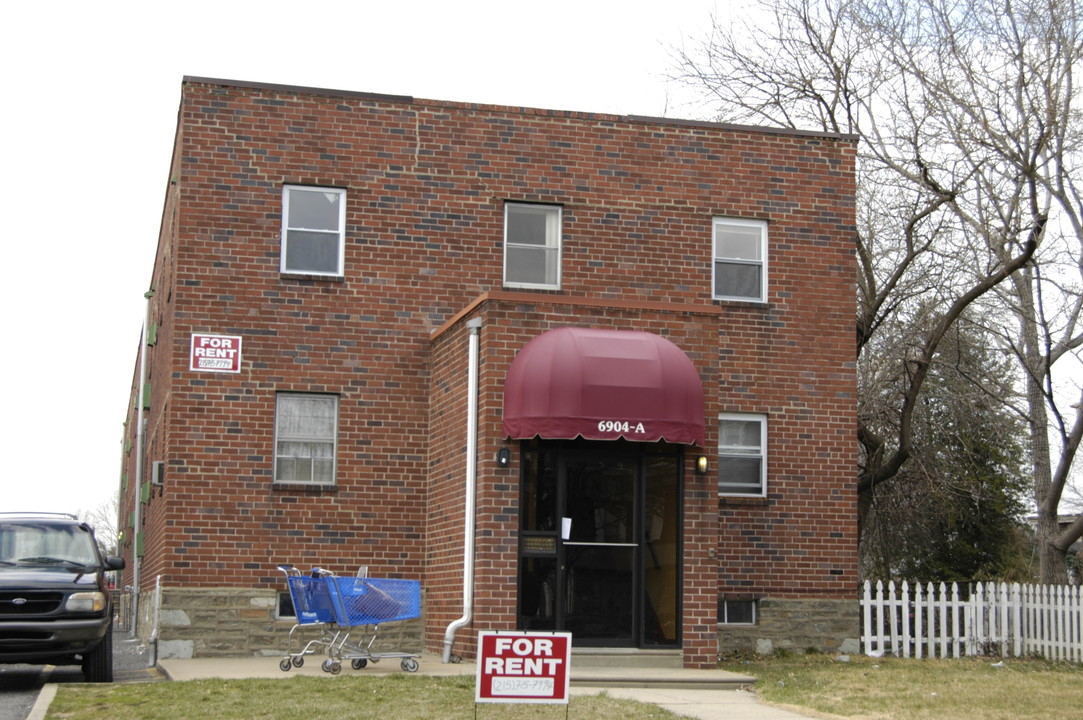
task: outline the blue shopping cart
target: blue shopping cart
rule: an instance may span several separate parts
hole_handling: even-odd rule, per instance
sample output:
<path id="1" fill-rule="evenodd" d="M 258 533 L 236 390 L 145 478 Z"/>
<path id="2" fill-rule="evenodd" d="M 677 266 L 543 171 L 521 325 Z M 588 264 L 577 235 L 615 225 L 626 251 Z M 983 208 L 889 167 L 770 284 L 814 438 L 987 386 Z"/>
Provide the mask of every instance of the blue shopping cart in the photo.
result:
<path id="1" fill-rule="evenodd" d="M 335 675 L 338 671 L 334 665 L 348 659 L 356 670 L 362 668 L 368 663 L 387 658 L 401 659 L 400 666 L 404 671 L 415 672 L 419 667 L 416 654 L 400 652 L 376 652 L 372 650 L 380 624 L 417 618 L 421 615 L 420 583 L 416 581 L 389 578 L 343 577 L 329 575 L 324 578 L 329 592 L 336 624 L 343 634 L 336 642 L 331 654 L 332 666 L 324 668 Z M 360 634 L 363 640 L 353 639 Z"/>
<path id="2" fill-rule="evenodd" d="M 338 640 L 340 633 L 335 627 L 336 618 L 327 584 L 318 569 L 308 576 L 292 565 L 281 564 L 276 567 L 286 575 L 286 581 L 297 620 L 289 632 L 286 655 L 280 662 L 280 668 L 284 671 L 303 666 L 305 657 L 318 651 L 329 651 Z M 306 640 L 306 632 L 309 628 L 317 630 L 317 637 Z"/>
<path id="3" fill-rule="evenodd" d="M 365 668 L 368 663 L 390 658 L 399 659 L 401 668 L 407 672 L 417 672 L 419 655 L 406 652 L 380 652 L 372 650 L 381 624 L 418 618 L 421 614 L 420 583 L 416 581 L 390 578 L 368 578 L 361 572 L 355 577 L 338 576 L 327 570 L 316 567 L 307 577 L 289 566 L 278 566 L 287 576 L 287 583 L 296 608 L 298 622 L 291 631 L 290 648 L 279 667 L 284 671 L 303 665 L 304 656 L 325 648 L 327 656 L 320 667 L 326 672 L 337 675 L 341 670 L 342 662 L 348 660 L 354 669 Z M 303 644 L 293 642 L 294 631 L 307 625 L 319 625 L 320 636 Z"/>

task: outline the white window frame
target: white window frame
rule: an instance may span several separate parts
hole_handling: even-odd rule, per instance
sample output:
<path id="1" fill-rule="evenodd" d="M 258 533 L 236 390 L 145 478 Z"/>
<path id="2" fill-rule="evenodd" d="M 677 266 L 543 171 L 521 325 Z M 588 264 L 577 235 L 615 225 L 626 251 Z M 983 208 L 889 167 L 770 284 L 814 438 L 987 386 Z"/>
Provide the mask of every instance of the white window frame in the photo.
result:
<path id="1" fill-rule="evenodd" d="M 508 287 L 530 289 L 544 289 L 559 290 L 561 286 L 563 218 L 561 206 L 546 204 L 507 202 L 505 206 L 504 231 L 504 239 L 503 286 Z M 544 251 L 546 255 L 546 282 L 539 283 L 514 280 L 509 277 L 509 267 L 512 250 Z M 523 212 L 544 215 L 546 219 L 546 245 L 516 243 L 510 236 L 510 212 Z M 548 277 L 551 265 L 553 278 Z"/>
<path id="2" fill-rule="evenodd" d="M 337 479 L 337 465 L 339 405 L 339 396 L 320 393 L 281 392 L 276 395 L 273 476 L 273 483 L 281 485 L 303 485 L 323 487 L 335 486 Z M 282 404 L 293 398 L 318 399 L 333 404 L 334 420 L 330 438 L 318 435 L 284 435 L 280 422 L 281 416 Z M 287 478 L 282 477 L 280 471 L 280 460 L 313 460 L 313 455 L 287 455 L 280 452 L 280 443 L 286 442 L 331 444 L 330 464 L 330 481 L 316 481 L 312 465 L 310 463 L 307 479 L 294 476 Z"/>
<path id="3" fill-rule="evenodd" d="M 743 414 L 725 413 L 719 415 L 718 476 L 718 495 L 752 497 L 765 497 L 767 493 L 767 473 L 768 461 L 767 452 L 768 424 L 766 415 L 758 414 Z M 757 458 L 760 463 L 759 489 L 753 489 L 746 483 L 725 483 L 722 476 L 724 458 L 738 458 L 742 459 Z M 756 446 L 723 445 L 722 424 L 727 421 L 746 422 L 758 422 L 760 426 L 760 445 Z"/>
<path id="4" fill-rule="evenodd" d="M 344 272 L 346 210 L 346 189 L 318 186 L 284 185 L 282 199 L 282 218 L 280 271 L 284 274 L 290 274 L 341 277 Z M 337 267 L 333 270 L 320 270 L 289 267 L 287 262 L 289 238 L 291 232 L 303 232 L 329 235 L 337 238 Z M 291 225 L 290 214 L 290 198 L 293 191 L 304 192 L 316 192 L 339 196 L 338 203 L 337 229 L 317 228 L 309 228 Z"/>
<path id="5" fill-rule="evenodd" d="M 754 599 L 728 599 L 722 598 L 719 602 L 718 612 L 719 616 L 717 620 L 718 624 L 723 625 L 737 625 L 752 626 L 757 624 L 758 616 L 758 602 Z M 752 621 L 731 621 L 729 618 L 729 607 L 730 603 L 748 603 L 751 609 Z"/>
<path id="6" fill-rule="evenodd" d="M 292 620 L 296 620 L 296 608 L 293 607 L 293 601 L 292 594 L 287 591 L 280 591 L 277 597 L 277 601 L 275 609 L 275 619 Z M 283 606 L 286 600 L 289 600 L 290 607 L 294 610 L 292 614 L 287 614 L 283 612 Z"/>
<path id="7" fill-rule="evenodd" d="M 768 287 L 768 229 L 765 221 L 715 217 L 712 226 L 712 262 L 711 285 L 712 298 L 720 300 L 732 300 L 756 302 L 766 302 Z M 758 268 L 759 295 L 741 295 L 718 292 L 718 270 L 720 265 L 733 266 L 745 266 L 751 268 Z M 719 235 L 727 229 L 736 229 L 741 231 L 758 230 L 759 240 L 756 250 L 757 257 L 744 257 L 722 254 L 719 248 Z"/>

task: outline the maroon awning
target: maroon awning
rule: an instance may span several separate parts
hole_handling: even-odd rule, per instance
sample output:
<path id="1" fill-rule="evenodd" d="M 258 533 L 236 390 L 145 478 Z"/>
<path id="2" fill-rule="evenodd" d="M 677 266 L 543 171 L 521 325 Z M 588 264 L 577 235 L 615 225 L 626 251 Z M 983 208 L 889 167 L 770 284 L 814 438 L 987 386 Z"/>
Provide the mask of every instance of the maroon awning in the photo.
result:
<path id="1" fill-rule="evenodd" d="M 662 439 L 675 443 L 704 445 L 705 434 L 703 386 L 689 357 L 671 341 L 648 332 L 567 327 L 547 331 L 527 343 L 512 362 L 505 381 L 503 429 L 506 437 L 520 439 L 538 436 L 547 439 L 573 439 L 580 436 L 589 439 L 613 440 L 622 437 L 633 441 L 654 442 Z"/>

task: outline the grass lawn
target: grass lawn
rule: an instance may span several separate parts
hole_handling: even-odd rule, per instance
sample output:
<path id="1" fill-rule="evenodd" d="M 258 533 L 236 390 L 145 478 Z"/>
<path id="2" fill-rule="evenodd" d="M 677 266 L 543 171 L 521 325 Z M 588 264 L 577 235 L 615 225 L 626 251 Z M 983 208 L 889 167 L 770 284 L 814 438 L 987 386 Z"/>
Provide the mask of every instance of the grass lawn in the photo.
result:
<path id="1" fill-rule="evenodd" d="M 482 704 L 474 707 L 474 676 L 434 677 L 398 675 L 377 676 L 345 675 L 337 677 L 298 676 L 280 679 L 222 680 L 115 684 L 111 685 L 73 684 L 60 686 L 46 717 L 50 720 L 247 720 L 295 718 L 306 720 L 357 718 L 419 720 L 537 720 L 605 720 L 676 720 L 677 716 L 656 706 L 603 696 L 573 696 L 569 705 Z"/>
<path id="2" fill-rule="evenodd" d="M 654 706 L 605 696 L 573 696 L 569 705 L 474 704 L 474 676 L 436 677 L 393 674 L 384 676 L 347 675 L 241 680 L 207 680 L 104 685 L 74 684 L 60 686 L 46 718 L 50 720 L 182 720 L 189 719 L 236 720 L 292 718 L 339 720 L 344 717 L 399 718 L 412 720 L 565 720 L 674 720 L 677 716 Z M 995 659 L 934 660 L 853 657 L 845 663 L 828 656 L 810 655 L 726 661 L 722 668 L 757 677 L 756 691 L 768 702 L 819 717 L 858 720 L 941 720 L 948 717 L 972 720 L 1029 720 L 1083 717 L 1083 669 L 1079 665 Z"/>
<path id="3" fill-rule="evenodd" d="M 818 717 L 869 720 L 941 720 L 945 718 L 965 718 L 969 720 L 1021 720 L 1083 717 L 1083 669 L 1079 665 L 991 658 L 949 660 L 884 658 L 880 659 L 852 656 L 849 662 L 839 662 L 830 656 L 809 655 L 756 660 L 738 660 L 722 663 L 723 668 L 757 677 L 756 692 L 767 702 L 810 712 Z"/>

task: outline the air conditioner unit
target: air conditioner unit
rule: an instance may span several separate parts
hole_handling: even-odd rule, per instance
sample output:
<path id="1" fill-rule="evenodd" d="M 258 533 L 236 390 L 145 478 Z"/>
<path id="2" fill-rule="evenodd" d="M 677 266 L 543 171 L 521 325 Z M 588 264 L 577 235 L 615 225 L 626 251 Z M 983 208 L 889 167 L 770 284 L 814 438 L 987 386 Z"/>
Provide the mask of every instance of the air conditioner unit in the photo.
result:
<path id="1" fill-rule="evenodd" d="M 165 465 L 164 461 L 154 461 L 152 464 L 151 481 L 153 485 L 160 486 L 164 484 L 165 469 Z"/>

